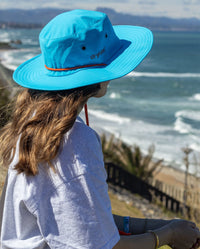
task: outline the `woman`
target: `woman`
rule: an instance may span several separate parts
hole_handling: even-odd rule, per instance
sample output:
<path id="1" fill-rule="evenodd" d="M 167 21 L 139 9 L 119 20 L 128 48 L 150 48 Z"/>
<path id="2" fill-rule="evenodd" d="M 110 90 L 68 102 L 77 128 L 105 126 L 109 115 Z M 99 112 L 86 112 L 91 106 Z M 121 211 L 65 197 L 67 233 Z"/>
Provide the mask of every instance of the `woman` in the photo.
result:
<path id="1" fill-rule="evenodd" d="M 4 208 L 1 229 L 1 248 L 18 248 L 22 249 L 45 248 L 89 248 L 93 249 L 102 248 L 108 249 L 115 248 L 139 248 L 152 249 L 162 245 L 167 244 L 179 249 L 197 248 L 200 234 L 194 223 L 181 220 L 175 221 L 131 219 L 129 225 L 131 236 L 119 236 L 119 230 L 124 230 L 122 217 L 112 215 L 109 197 L 107 192 L 106 175 L 100 141 L 98 135 L 77 116 L 90 97 L 101 97 L 105 95 L 110 80 L 121 77 L 134 69 L 143 59 L 151 48 L 153 39 L 150 31 L 144 28 L 128 26 L 121 26 L 113 27 L 105 14 L 99 12 L 82 10 L 75 10 L 58 15 L 44 27 L 40 34 L 40 43 L 42 54 L 35 57 L 19 66 L 14 74 L 14 79 L 17 83 L 25 88 L 19 95 L 16 102 L 12 120 L 1 132 L 1 153 L 4 165 L 9 165 L 8 180 L 4 201 Z"/>

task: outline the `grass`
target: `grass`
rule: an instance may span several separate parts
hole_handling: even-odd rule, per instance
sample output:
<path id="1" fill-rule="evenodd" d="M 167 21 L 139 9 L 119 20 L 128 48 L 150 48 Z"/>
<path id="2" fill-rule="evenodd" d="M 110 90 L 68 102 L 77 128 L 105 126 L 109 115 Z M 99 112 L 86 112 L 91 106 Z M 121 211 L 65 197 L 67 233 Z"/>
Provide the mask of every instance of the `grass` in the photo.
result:
<path id="1" fill-rule="evenodd" d="M 109 196 L 111 201 L 112 209 L 112 213 L 117 215 L 126 216 L 134 216 L 136 218 L 144 218 L 144 217 L 141 211 L 133 206 L 132 205 L 131 203 L 129 204 L 125 202 L 118 199 L 116 195 L 109 192 Z"/>
<path id="2" fill-rule="evenodd" d="M 3 187 L 7 172 L 7 168 L 0 166 L 0 196 L 3 188 Z"/>
<path id="3" fill-rule="evenodd" d="M 137 218 L 144 218 L 144 216 L 140 210 L 138 208 L 134 207 L 132 203 L 127 203 L 124 201 L 119 200 L 116 195 L 109 192 L 109 196 L 111 201 L 112 211 L 113 214 L 124 216 L 131 216 Z M 172 247 L 167 246 L 163 246 L 159 248 L 162 249 L 169 249 Z"/>

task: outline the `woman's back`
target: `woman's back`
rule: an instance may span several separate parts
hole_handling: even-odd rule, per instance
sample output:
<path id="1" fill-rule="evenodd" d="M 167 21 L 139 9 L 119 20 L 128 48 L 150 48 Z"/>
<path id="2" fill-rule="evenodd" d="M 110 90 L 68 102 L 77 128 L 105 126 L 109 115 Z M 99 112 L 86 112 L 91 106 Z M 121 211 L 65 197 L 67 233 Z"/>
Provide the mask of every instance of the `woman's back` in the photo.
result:
<path id="1" fill-rule="evenodd" d="M 107 187 L 105 184 L 106 176 L 100 142 L 98 137 L 94 131 L 83 123 L 84 122 L 78 117 L 73 127 L 65 136 L 63 147 L 57 158 L 53 161 L 56 173 L 50 168 L 41 165 L 39 168 L 39 174 L 35 176 L 27 176 L 23 173 L 19 174 L 13 168 L 18 159 L 17 153 L 9 169 L 8 184 L 6 194 L 2 228 L 2 244 L 3 248 L 21 248 L 50 248 L 63 247 L 69 244 L 73 248 L 77 248 L 80 244 L 90 248 L 94 247 L 102 243 L 102 237 L 106 243 L 110 243 L 106 239 L 108 231 L 112 230 L 116 237 L 117 230 L 115 230 L 114 221 L 110 219 L 110 202 L 107 196 Z M 99 226 L 104 226 L 104 230 L 97 235 L 96 230 L 97 222 Z M 94 236 L 95 240 L 89 242 L 90 237 Z M 89 228 L 87 223 L 94 223 Z M 60 210 L 66 210 L 65 214 Z"/>

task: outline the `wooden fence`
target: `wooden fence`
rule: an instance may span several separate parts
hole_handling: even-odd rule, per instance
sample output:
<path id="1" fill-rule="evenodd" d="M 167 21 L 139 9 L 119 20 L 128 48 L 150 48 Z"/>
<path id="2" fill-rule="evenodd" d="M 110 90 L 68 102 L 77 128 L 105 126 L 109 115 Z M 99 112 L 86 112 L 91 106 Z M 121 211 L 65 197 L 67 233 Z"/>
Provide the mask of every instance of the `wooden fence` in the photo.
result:
<path id="1" fill-rule="evenodd" d="M 107 171 L 107 175 L 108 175 L 107 181 L 115 185 L 117 185 L 130 191 L 133 193 L 136 193 L 143 197 L 151 202 L 156 199 L 161 204 L 167 209 L 174 212 L 179 213 L 177 212 L 183 213 L 183 205 L 180 200 L 178 200 L 166 193 L 165 193 L 155 186 L 152 185 L 129 173 L 121 168 L 117 166 L 112 163 L 106 163 L 105 166 Z M 189 207 L 186 207 L 188 211 L 189 211 Z"/>
<path id="2" fill-rule="evenodd" d="M 185 192 L 183 188 L 177 187 L 172 186 L 174 185 L 167 184 L 158 180 L 153 180 L 151 183 L 151 185 L 155 187 L 160 190 L 160 191 L 165 193 L 182 203 L 184 202 L 184 198 Z M 192 204 L 193 208 L 199 209 L 200 207 L 200 194 L 196 189 L 196 191 L 189 186 L 188 185 L 187 198 L 187 203 Z"/>

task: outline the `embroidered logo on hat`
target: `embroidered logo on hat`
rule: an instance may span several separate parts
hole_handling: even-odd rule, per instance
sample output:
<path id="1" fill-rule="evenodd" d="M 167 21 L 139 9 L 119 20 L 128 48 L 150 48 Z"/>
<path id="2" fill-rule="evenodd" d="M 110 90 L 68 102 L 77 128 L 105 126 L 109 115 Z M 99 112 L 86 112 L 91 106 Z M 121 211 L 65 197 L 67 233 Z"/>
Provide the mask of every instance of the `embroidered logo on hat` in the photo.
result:
<path id="1" fill-rule="evenodd" d="M 105 48 L 104 47 L 101 51 L 96 54 L 91 55 L 90 57 L 91 59 L 95 59 L 97 56 L 97 58 L 102 54 L 105 52 Z"/>

